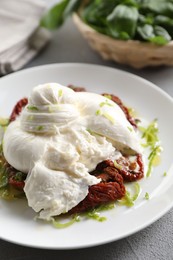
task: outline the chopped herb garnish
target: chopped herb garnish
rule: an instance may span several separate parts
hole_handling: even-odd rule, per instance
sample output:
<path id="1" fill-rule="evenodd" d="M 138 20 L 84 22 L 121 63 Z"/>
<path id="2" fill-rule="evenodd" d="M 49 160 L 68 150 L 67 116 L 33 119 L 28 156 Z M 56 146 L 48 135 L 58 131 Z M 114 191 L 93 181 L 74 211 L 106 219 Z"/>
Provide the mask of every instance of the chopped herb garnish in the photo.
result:
<path id="1" fill-rule="evenodd" d="M 106 217 L 102 216 L 100 216 L 100 212 L 107 210 L 110 210 L 114 208 L 115 207 L 115 203 L 110 203 L 108 204 L 102 205 L 94 209 L 88 211 L 84 213 L 81 213 L 73 215 L 71 219 L 65 223 L 61 221 L 63 221 L 65 220 L 65 216 L 60 216 L 52 218 L 52 223 L 55 228 L 59 228 L 59 229 L 68 227 L 75 223 L 75 222 L 79 222 L 81 218 L 87 218 L 92 219 L 97 221 L 102 222 L 106 220 Z"/>
<path id="2" fill-rule="evenodd" d="M 137 183 L 136 182 L 134 186 L 135 192 L 133 195 L 129 193 L 131 192 L 128 191 L 127 190 L 125 196 L 118 202 L 122 205 L 125 205 L 129 207 L 135 206 L 134 205 L 134 200 L 135 202 L 138 197 L 140 192 L 140 185 Z"/>
<path id="3" fill-rule="evenodd" d="M 38 126 L 37 126 L 36 130 L 38 131 L 42 131 L 44 128 L 44 126 L 40 126 L 42 125 Z"/>
<path id="4" fill-rule="evenodd" d="M 96 113 L 96 115 L 101 115 L 101 113 L 102 115 L 101 110 L 97 110 Z"/>
<path id="5" fill-rule="evenodd" d="M 137 115 L 137 114 L 134 108 L 128 107 L 128 111 L 129 113 L 132 117 L 136 117 Z"/>
<path id="6" fill-rule="evenodd" d="M 86 129 L 91 135 L 102 136 L 104 136 L 100 134 L 92 131 L 90 129 Z"/>
<path id="7" fill-rule="evenodd" d="M 8 184 L 8 178 L 7 171 L 4 170 L 0 175 L 0 189 L 6 187 Z"/>
<path id="8" fill-rule="evenodd" d="M 8 184 L 8 174 L 9 176 L 8 172 L 8 168 L 7 170 L 6 167 L 4 165 L 4 160 L 0 158 L 1 159 L 0 162 L 0 189 L 6 187 Z M 2 150 L 2 146 L 1 144 L 1 148 Z M 2 154 L 1 155 L 2 157 Z"/>
<path id="9" fill-rule="evenodd" d="M 87 217 L 98 221 L 101 222 L 105 221 L 106 219 L 106 217 L 100 216 L 100 213 L 99 212 L 95 212 L 95 210 L 91 211 L 86 214 Z"/>
<path id="10" fill-rule="evenodd" d="M 32 121 L 33 119 L 33 115 L 29 115 L 27 118 L 28 121 Z"/>
<path id="11" fill-rule="evenodd" d="M 112 100 L 112 99 L 111 95 L 105 95 L 103 96 L 109 99 Z"/>
<path id="12" fill-rule="evenodd" d="M 105 205 L 100 205 L 97 209 L 97 211 L 102 212 L 100 211 L 105 211 L 113 209 L 115 207 L 115 203 L 113 201 L 112 203 L 104 204 Z"/>
<path id="13" fill-rule="evenodd" d="M 167 176 L 167 172 L 164 172 L 163 176 L 164 175 L 165 178 Z"/>
<path id="14" fill-rule="evenodd" d="M 139 128 L 143 134 L 141 138 L 146 140 L 146 143 L 142 145 L 145 147 L 151 147 L 152 150 L 157 144 L 159 140 L 158 135 L 158 130 L 157 119 L 155 119 L 155 120 L 151 122 L 151 123 L 147 128 L 141 127 L 139 125 Z"/>
<path id="15" fill-rule="evenodd" d="M 109 106 L 113 106 L 113 104 L 111 104 L 107 101 L 109 100 L 105 100 L 105 102 L 101 102 L 99 106 L 102 107 L 106 105 Z"/>
<path id="16" fill-rule="evenodd" d="M 145 199 L 148 200 L 149 200 L 149 193 L 147 191 L 145 194 Z"/>
<path id="17" fill-rule="evenodd" d="M 127 127 L 130 132 L 134 131 L 133 130 L 133 128 L 131 127 Z"/>
<path id="18" fill-rule="evenodd" d="M 39 109 L 35 106 L 27 106 L 27 109 L 33 111 L 38 111 Z"/>
<path id="19" fill-rule="evenodd" d="M 48 105 L 48 109 L 49 113 L 52 113 L 53 111 L 51 104 L 49 107 Z"/>
<path id="20" fill-rule="evenodd" d="M 90 218 L 96 220 L 100 222 L 102 222 L 106 220 L 106 217 L 102 216 L 100 216 L 100 212 L 107 210 L 110 210 L 114 208 L 115 207 L 115 203 L 111 203 L 103 205 L 102 205 L 98 207 L 83 214 L 81 214 L 88 218 Z"/>
<path id="21" fill-rule="evenodd" d="M 61 97 L 63 93 L 63 90 L 61 88 L 58 92 L 58 96 Z"/>
<path id="22" fill-rule="evenodd" d="M 159 146 L 158 129 L 157 119 L 156 119 L 152 121 L 147 128 L 141 127 L 139 127 L 139 128 L 143 134 L 142 135 L 142 139 L 143 137 L 146 141 L 147 142 L 141 145 L 144 147 L 149 147 L 151 151 L 148 157 L 148 169 L 146 175 L 148 177 L 151 175 L 152 167 L 158 165 L 160 153 L 162 149 L 160 145 Z"/>
<path id="23" fill-rule="evenodd" d="M 9 119 L 5 118 L 0 118 L 0 126 L 3 127 L 8 126 L 9 122 Z"/>
<path id="24" fill-rule="evenodd" d="M 57 221 L 61 219 L 57 217 L 56 218 L 52 218 L 52 223 L 54 227 L 59 229 L 64 228 L 66 228 L 72 225 L 76 222 L 79 222 L 80 220 L 79 216 L 78 215 L 74 215 L 76 216 L 73 216 L 71 220 L 65 223 L 61 223 L 60 221 Z"/>
<path id="25" fill-rule="evenodd" d="M 115 168 L 120 169 L 118 170 L 122 170 L 123 166 L 122 168 L 122 165 L 118 164 L 115 159 L 114 164 Z"/>
<path id="26" fill-rule="evenodd" d="M 115 123 L 115 122 L 114 118 L 110 115 L 107 113 L 105 111 L 102 115 L 106 118 L 113 124 Z"/>
<path id="27" fill-rule="evenodd" d="M 21 172 L 17 172 L 14 177 L 15 180 L 18 181 L 23 181 L 24 179 L 24 174 Z"/>
<path id="28" fill-rule="evenodd" d="M 151 174 L 152 169 L 154 162 L 158 156 L 159 156 L 161 151 L 161 147 L 160 146 L 156 146 L 149 155 L 148 158 L 149 162 L 148 164 L 148 168 L 146 176 L 149 177 Z"/>

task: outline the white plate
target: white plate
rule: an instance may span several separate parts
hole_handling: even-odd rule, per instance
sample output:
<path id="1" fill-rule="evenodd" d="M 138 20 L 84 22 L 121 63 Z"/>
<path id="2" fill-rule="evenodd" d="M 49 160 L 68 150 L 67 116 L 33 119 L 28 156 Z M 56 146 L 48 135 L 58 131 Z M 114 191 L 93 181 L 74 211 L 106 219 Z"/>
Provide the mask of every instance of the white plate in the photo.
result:
<path id="1" fill-rule="evenodd" d="M 65 85 L 72 84 L 85 87 L 90 91 L 100 93 L 106 92 L 115 94 L 122 98 L 124 102 L 138 111 L 140 115 L 150 121 L 158 117 L 160 133 L 160 137 L 164 149 L 161 163 L 154 171 L 150 178 L 144 179 L 140 182 L 142 189 L 140 196 L 134 207 L 128 208 L 122 206 L 118 206 L 112 210 L 102 214 L 107 217 L 107 221 L 101 223 L 93 220 L 88 220 L 77 223 L 66 229 L 56 229 L 49 224 L 42 222 L 38 222 L 33 219 L 34 215 L 33 211 L 23 201 L 9 202 L 0 201 L 0 234 L 1 238 L 15 243 L 34 247 L 56 249 L 64 249 L 88 247 L 114 241 L 127 236 L 140 230 L 157 220 L 171 208 L 173 204 L 173 180 L 171 170 L 173 149 L 172 140 L 172 130 L 170 125 L 173 120 L 173 101 L 171 97 L 151 83 L 134 75 L 110 68 L 92 65 L 76 64 L 56 64 L 52 65 L 47 65 L 30 69 L 15 73 L 5 77 L 0 80 L 0 116 L 8 116 L 17 100 L 25 96 L 27 97 L 32 89 L 35 85 L 47 82 L 58 82 Z M 144 196 L 147 191 L 150 195 L 150 201 L 145 200 Z M 162 176 L 166 170 L 167 176 Z"/>

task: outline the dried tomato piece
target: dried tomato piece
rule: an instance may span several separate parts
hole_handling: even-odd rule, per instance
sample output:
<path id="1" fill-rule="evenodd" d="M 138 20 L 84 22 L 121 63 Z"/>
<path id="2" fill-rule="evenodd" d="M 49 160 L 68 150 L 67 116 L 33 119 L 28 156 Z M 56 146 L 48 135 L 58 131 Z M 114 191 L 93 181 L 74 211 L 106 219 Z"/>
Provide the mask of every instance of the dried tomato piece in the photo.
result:
<path id="1" fill-rule="evenodd" d="M 138 180 L 144 177 L 144 166 L 141 154 L 137 154 L 136 157 L 136 161 L 132 162 L 131 163 L 128 157 L 122 157 L 116 160 L 117 164 L 121 166 L 117 168 L 118 171 L 122 176 L 124 180 L 130 182 Z"/>
<path id="2" fill-rule="evenodd" d="M 114 165 L 113 161 L 109 160 L 105 160 L 101 162 L 96 166 L 96 171 L 101 172 L 105 169 L 105 168 L 111 166 L 109 167 L 114 167 Z"/>
<path id="3" fill-rule="evenodd" d="M 25 108 L 26 104 L 27 106 L 28 100 L 27 98 L 22 98 L 24 99 L 19 100 L 14 107 L 10 116 L 10 117 L 9 121 L 11 122 L 15 120 L 16 118 L 21 112 L 24 106 Z"/>
<path id="4" fill-rule="evenodd" d="M 136 120 L 131 116 L 129 112 L 127 107 L 125 106 L 124 105 L 120 98 L 112 94 L 108 94 L 104 93 L 101 95 L 106 96 L 110 96 L 112 101 L 116 103 L 123 111 L 127 119 L 134 128 L 137 128 Z"/>
<path id="5" fill-rule="evenodd" d="M 125 187 L 123 183 L 123 179 L 122 177 L 115 168 L 108 166 L 103 169 L 99 174 L 98 169 L 91 173 L 94 174 L 97 178 L 101 178 L 101 182 L 95 185 L 90 186 L 89 188 L 89 192 L 85 199 L 72 209 L 71 209 L 69 213 L 76 213 L 83 212 L 101 205 L 104 204 L 121 199 L 125 194 Z"/>
<path id="6" fill-rule="evenodd" d="M 83 87 L 82 87 L 75 86 L 71 84 L 67 86 L 76 92 L 86 92 L 86 89 Z"/>

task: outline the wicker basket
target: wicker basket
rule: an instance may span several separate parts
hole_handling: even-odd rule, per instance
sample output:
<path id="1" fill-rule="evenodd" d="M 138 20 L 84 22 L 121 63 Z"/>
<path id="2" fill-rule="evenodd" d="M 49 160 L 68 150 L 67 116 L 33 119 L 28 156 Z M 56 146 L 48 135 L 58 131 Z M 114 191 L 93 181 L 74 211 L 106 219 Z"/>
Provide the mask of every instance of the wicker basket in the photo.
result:
<path id="1" fill-rule="evenodd" d="M 173 40 L 168 44 L 164 46 L 158 46 L 154 44 L 149 43 L 145 43 L 138 41 L 129 40 L 127 41 L 115 40 L 108 36 L 99 33 L 83 22 L 79 15 L 76 13 L 74 13 L 73 18 L 76 25 L 85 38 L 87 39 L 92 48 L 96 50 L 103 58 L 109 60 L 113 60 L 119 63 L 123 64 L 127 64 L 135 68 L 142 68 L 148 66 L 171 65 L 173 65 Z"/>

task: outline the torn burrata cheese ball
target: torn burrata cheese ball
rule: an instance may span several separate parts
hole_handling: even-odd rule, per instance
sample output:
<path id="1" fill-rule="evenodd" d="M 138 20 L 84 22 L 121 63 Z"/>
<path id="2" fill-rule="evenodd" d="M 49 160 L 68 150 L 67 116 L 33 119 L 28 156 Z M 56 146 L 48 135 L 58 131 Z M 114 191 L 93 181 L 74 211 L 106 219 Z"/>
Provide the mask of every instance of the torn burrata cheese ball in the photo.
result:
<path id="1" fill-rule="evenodd" d="M 88 193 L 89 186 L 98 184 L 101 180 L 88 173 L 95 169 L 97 164 L 107 159 L 115 160 L 120 157 L 122 151 L 128 153 L 132 154 L 141 152 L 140 143 L 137 135 L 133 128 L 126 118 L 124 113 L 117 104 L 105 97 L 97 94 L 81 92 L 75 92 L 71 89 L 56 83 L 50 83 L 36 86 L 31 93 L 28 104 L 23 110 L 21 114 L 16 121 L 10 123 L 5 133 L 3 147 L 4 155 L 9 164 L 18 170 L 28 174 L 25 183 L 24 191 L 30 207 L 39 213 L 39 217 L 43 219 L 49 220 L 54 216 L 67 212 L 74 207 L 86 197 Z"/>

